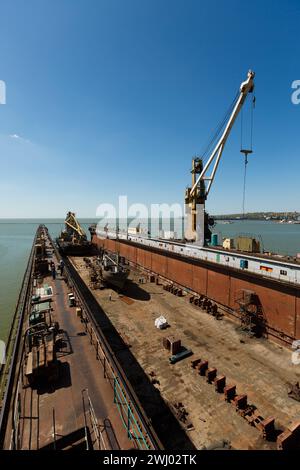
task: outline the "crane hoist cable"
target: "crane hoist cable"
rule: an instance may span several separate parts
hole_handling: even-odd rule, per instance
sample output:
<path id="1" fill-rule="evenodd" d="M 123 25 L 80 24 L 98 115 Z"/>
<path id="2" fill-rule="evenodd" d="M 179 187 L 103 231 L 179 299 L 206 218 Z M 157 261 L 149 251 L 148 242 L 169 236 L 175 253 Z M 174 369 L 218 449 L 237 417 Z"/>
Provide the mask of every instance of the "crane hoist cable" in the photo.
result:
<path id="1" fill-rule="evenodd" d="M 241 116 L 241 150 L 240 150 L 244 155 L 244 172 L 243 191 L 242 206 L 242 210 L 243 220 L 245 217 L 245 208 L 246 186 L 247 167 L 248 163 L 248 157 L 253 151 L 253 111 L 255 107 L 256 98 L 257 97 L 253 96 L 250 111 L 250 144 L 249 149 L 245 149 L 243 146 L 243 111 L 242 109 Z"/>
<path id="2" fill-rule="evenodd" d="M 238 96 L 240 92 L 237 92 L 227 111 L 225 115 L 216 128 L 211 138 L 201 154 L 201 157 L 204 159 L 208 154 L 217 140 L 225 126 L 232 112 Z"/>
<path id="3" fill-rule="evenodd" d="M 245 159 L 244 174 L 243 191 L 243 197 L 242 208 L 243 220 L 245 217 L 245 204 L 246 186 L 246 182 L 247 168 L 248 160 L 248 156 L 245 152 Z"/>
<path id="4" fill-rule="evenodd" d="M 226 143 L 232 128 L 248 94 L 253 92 L 254 86 L 254 81 L 255 73 L 251 70 L 249 70 L 245 81 L 241 83 L 237 97 L 232 107 L 232 111 L 227 121 L 223 124 L 224 120 L 220 125 L 216 133 L 218 134 L 223 125 L 223 130 L 210 153 L 206 157 L 206 161 L 201 172 L 200 171 L 188 192 L 189 198 L 193 197 L 197 187 L 201 181 L 207 184 L 205 186 L 204 202 L 207 198 L 214 180 L 221 157 Z M 214 140 L 215 135 L 212 140 Z M 208 147 L 212 144 L 210 143 Z"/>
<path id="5" fill-rule="evenodd" d="M 251 114 L 250 135 L 250 147 L 252 151 L 253 149 L 253 119 L 255 106 L 256 100 L 256 96 L 254 95 L 252 99 Z"/>

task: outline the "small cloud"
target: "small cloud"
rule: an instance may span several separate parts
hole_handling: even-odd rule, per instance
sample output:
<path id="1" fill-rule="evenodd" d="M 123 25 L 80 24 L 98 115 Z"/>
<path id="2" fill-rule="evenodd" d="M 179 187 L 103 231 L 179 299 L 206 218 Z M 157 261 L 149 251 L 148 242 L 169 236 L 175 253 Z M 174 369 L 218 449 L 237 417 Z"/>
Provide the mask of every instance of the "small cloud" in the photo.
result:
<path id="1" fill-rule="evenodd" d="M 17 134 L 12 134 L 8 136 L 11 137 L 9 138 L 16 140 L 28 143 L 30 143 L 30 140 L 24 138 Z"/>

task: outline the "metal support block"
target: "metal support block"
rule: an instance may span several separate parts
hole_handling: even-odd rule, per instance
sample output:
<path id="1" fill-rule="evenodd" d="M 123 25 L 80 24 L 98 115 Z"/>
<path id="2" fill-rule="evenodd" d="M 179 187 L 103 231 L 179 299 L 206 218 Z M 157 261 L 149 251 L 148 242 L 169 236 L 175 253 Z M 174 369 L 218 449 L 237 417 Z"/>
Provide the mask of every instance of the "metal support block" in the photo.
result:
<path id="1" fill-rule="evenodd" d="M 226 385 L 226 376 L 222 375 L 224 376 L 219 376 L 214 380 L 215 388 L 218 393 L 223 393 Z"/>
<path id="2" fill-rule="evenodd" d="M 196 368 L 199 372 L 200 375 L 203 376 L 205 375 L 206 371 L 208 368 L 208 361 L 201 361 L 197 366 Z"/>
<path id="3" fill-rule="evenodd" d="M 215 368 L 208 368 L 206 372 L 207 382 L 210 383 L 214 382 L 215 379 L 217 375 L 217 369 Z"/>
<path id="4" fill-rule="evenodd" d="M 286 430 L 280 434 L 277 438 L 276 445 L 277 443 L 277 450 L 289 450 L 293 449 L 293 444 L 292 433 L 288 430 Z"/>
<path id="5" fill-rule="evenodd" d="M 229 402 L 230 402 L 235 398 L 236 394 L 236 385 L 229 385 L 224 388 L 224 390 L 225 400 Z"/>
<path id="6" fill-rule="evenodd" d="M 264 439 L 269 440 L 274 436 L 275 430 L 275 419 L 274 417 L 270 417 L 265 419 L 264 419 L 261 424 L 261 428 L 262 436 Z"/>
<path id="7" fill-rule="evenodd" d="M 241 410 L 245 410 L 247 407 L 247 395 L 243 394 L 244 395 L 239 395 L 235 396 L 235 397 L 233 401 L 236 407 L 237 412 L 238 411 Z"/>
<path id="8" fill-rule="evenodd" d="M 299 449 L 300 443 L 300 421 L 299 421 L 292 423 L 286 430 L 277 437 L 277 450 L 294 450 Z"/>

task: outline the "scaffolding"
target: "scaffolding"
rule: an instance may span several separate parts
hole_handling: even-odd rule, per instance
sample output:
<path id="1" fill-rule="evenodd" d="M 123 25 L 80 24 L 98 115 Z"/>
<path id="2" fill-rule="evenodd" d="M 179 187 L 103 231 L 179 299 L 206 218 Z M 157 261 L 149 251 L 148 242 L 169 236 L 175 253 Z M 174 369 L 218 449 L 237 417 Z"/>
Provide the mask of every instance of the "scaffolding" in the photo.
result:
<path id="1" fill-rule="evenodd" d="M 235 301 L 239 306 L 237 310 L 241 322 L 240 327 L 242 331 L 246 333 L 250 336 L 259 336 L 264 329 L 264 319 L 262 313 L 261 305 L 259 299 L 257 295 L 253 290 L 243 289 L 238 291 Z"/>

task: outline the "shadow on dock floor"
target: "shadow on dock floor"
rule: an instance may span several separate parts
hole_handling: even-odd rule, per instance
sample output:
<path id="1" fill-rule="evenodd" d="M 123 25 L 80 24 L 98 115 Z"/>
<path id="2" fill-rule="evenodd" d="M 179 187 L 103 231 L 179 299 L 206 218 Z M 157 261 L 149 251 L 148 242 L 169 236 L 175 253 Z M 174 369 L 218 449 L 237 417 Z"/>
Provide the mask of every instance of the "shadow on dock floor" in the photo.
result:
<path id="1" fill-rule="evenodd" d="M 159 390 L 156 389 L 145 372 L 127 346 L 91 292 L 73 266 L 68 263 L 70 271 L 75 281 L 91 310 L 95 320 L 98 324 L 115 354 L 147 415 L 151 420 L 153 426 L 161 442 L 166 450 L 178 449 L 183 450 L 194 450 L 195 447 L 161 396 Z"/>
<path id="2" fill-rule="evenodd" d="M 40 448 L 41 451 L 58 450 L 82 451 L 87 449 L 86 436 L 84 426 L 72 432 L 65 436 L 61 436 L 57 435 L 55 440 L 44 447 Z M 87 437 L 89 449 L 92 449 L 92 445 L 90 433 L 87 427 Z"/>
<path id="3" fill-rule="evenodd" d="M 124 287 L 121 292 L 128 297 L 134 300 L 147 301 L 151 300 L 150 299 L 150 294 L 133 282 L 129 279 L 128 278 Z"/>
<path id="4" fill-rule="evenodd" d="M 69 363 L 57 361 L 59 362 L 59 376 L 58 380 L 51 383 L 46 383 L 42 380 L 39 381 L 38 384 L 32 386 L 32 389 L 35 389 L 37 391 L 38 395 L 42 395 L 46 393 L 49 394 L 53 393 L 57 390 L 63 388 L 68 388 L 72 386 L 71 374 L 70 367 Z"/>
<path id="5" fill-rule="evenodd" d="M 109 447 L 113 450 L 121 450 L 121 448 L 118 441 L 114 430 L 110 420 L 109 418 L 105 418 L 103 422 L 103 428 L 105 432 L 107 440 L 109 444 Z"/>

